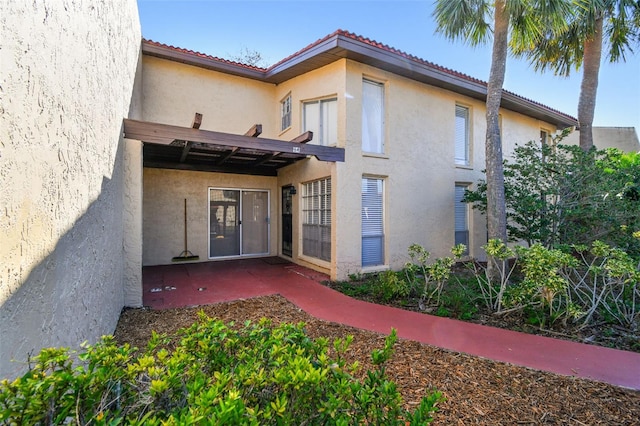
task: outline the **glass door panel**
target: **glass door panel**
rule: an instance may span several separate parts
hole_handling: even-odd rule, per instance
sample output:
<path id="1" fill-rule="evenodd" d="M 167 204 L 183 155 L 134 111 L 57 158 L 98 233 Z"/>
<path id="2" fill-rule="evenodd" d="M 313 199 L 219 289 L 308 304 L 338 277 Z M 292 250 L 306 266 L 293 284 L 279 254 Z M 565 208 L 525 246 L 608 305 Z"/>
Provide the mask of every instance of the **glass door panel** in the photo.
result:
<path id="1" fill-rule="evenodd" d="M 209 195 L 209 257 L 213 258 L 263 254 L 269 254 L 269 191 L 209 188 Z"/>
<path id="2" fill-rule="evenodd" d="M 269 252 L 268 244 L 269 236 L 269 216 L 268 191 L 248 191 L 242 191 L 242 254 L 265 254 Z"/>
<path id="3" fill-rule="evenodd" d="M 293 228 L 292 221 L 293 213 L 292 206 L 293 202 L 292 197 L 292 186 L 282 187 L 282 254 L 291 257 L 292 253 Z"/>
<path id="4" fill-rule="evenodd" d="M 209 194 L 210 212 L 209 216 L 210 220 L 210 250 L 209 257 L 214 257 L 235 256 L 240 255 L 240 224 L 239 220 L 240 202 L 240 190 L 209 189 Z"/>

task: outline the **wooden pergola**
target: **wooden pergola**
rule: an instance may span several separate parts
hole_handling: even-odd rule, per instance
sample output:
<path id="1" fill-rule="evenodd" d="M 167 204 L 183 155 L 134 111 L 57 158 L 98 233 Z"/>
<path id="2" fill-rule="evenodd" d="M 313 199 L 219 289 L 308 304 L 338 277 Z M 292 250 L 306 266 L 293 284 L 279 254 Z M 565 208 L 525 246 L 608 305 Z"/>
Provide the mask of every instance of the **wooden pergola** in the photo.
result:
<path id="1" fill-rule="evenodd" d="M 344 160 L 344 149 L 311 144 L 306 144 L 314 138 L 312 132 L 306 132 L 290 141 L 259 138 L 263 127 L 259 124 L 254 125 L 243 135 L 224 133 L 199 129 L 202 118 L 201 114 L 196 114 L 191 128 L 128 119 L 124 119 L 124 137 L 143 141 L 143 167 L 245 174 L 271 176 L 276 176 L 278 169 L 312 156 L 321 161 L 335 162 Z"/>

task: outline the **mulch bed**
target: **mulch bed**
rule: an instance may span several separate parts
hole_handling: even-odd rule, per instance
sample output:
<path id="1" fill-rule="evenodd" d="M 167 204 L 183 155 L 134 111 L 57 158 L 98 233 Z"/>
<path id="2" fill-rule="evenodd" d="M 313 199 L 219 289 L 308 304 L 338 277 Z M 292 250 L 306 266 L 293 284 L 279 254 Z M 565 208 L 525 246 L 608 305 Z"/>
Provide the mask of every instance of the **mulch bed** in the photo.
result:
<path id="1" fill-rule="evenodd" d="M 407 407 L 415 406 L 430 389 L 438 389 L 447 399 L 440 405 L 433 424 L 448 425 L 536 425 L 540 424 L 571 425 L 640 425 L 640 392 L 633 391 L 602 383 L 533 370 L 445 350 L 408 340 L 399 340 L 395 347 L 395 354 L 387 366 L 388 375 L 397 383 Z M 257 321 L 263 317 L 271 318 L 274 324 L 305 322 L 307 333 L 312 337 L 338 338 L 353 335 L 354 339 L 346 362 L 359 361 L 364 370 L 371 368 L 369 355 L 372 349 L 383 347 L 385 336 L 375 333 L 315 319 L 279 295 L 199 307 L 153 311 L 146 309 L 130 309 L 123 311 L 115 333 L 117 342 L 144 348 L 153 331 L 170 335 L 180 328 L 189 326 L 196 321 L 199 310 L 222 321 L 243 324 L 245 320 Z"/>

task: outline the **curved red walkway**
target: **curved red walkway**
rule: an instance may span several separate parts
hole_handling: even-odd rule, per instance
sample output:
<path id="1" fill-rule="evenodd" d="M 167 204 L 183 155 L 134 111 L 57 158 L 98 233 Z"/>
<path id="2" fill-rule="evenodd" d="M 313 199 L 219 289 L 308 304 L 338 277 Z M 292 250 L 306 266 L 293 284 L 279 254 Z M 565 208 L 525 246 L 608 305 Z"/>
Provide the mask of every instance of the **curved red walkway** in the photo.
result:
<path id="1" fill-rule="evenodd" d="M 393 328 L 397 329 L 399 337 L 486 358 L 564 375 L 587 378 L 640 391 L 640 354 L 510 331 L 373 304 L 353 299 L 320 284 L 327 276 L 276 258 L 269 258 L 145 267 L 143 271 L 143 305 L 156 309 L 202 305 L 274 294 L 279 294 L 317 318 L 387 334 Z"/>

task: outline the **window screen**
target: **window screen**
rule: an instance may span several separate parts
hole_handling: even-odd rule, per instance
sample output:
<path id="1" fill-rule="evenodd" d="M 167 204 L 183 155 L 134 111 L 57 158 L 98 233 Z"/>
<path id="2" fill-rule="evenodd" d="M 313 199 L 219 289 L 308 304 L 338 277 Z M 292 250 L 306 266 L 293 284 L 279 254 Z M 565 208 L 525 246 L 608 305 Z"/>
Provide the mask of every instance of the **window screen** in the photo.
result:
<path id="1" fill-rule="evenodd" d="M 289 95 L 282 101 L 281 106 L 281 130 L 285 130 L 291 126 L 291 96 Z"/>
<path id="2" fill-rule="evenodd" d="M 363 80 L 362 109 L 362 151 L 370 153 L 384 153 L 384 85 L 367 80 Z"/>
<path id="3" fill-rule="evenodd" d="M 374 178 L 362 178 L 362 266 L 371 266 L 384 264 L 384 223 L 383 200 L 383 180 Z"/>
<path id="4" fill-rule="evenodd" d="M 314 101 L 304 103 L 304 124 L 303 122 L 304 131 L 313 131 L 313 139 L 310 143 L 322 145 L 337 145 L 337 98 Z"/>
<path id="5" fill-rule="evenodd" d="M 303 184 L 303 254 L 309 256 L 329 261 L 331 261 L 331 179 L 327 178 Z"/>
<path id="6" fill-rule="evenodd" d="M 468 204 L 463 202 L 462 202 L 467 186 L 465 185 L 456 185 L 455 188 L 454 216 L 455 216 L 455 245 L 464 244 L 467 248 L 465 254 L 468 254 L 469 242 L 468 215 Z"/>
<path id="7" fill-rule="evenodd" d="M 461 106 L 456 106 L 455 113 L 455 164 L 462 165 L 469 165 L 469 109 Z"/>

